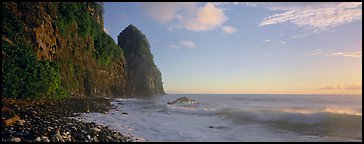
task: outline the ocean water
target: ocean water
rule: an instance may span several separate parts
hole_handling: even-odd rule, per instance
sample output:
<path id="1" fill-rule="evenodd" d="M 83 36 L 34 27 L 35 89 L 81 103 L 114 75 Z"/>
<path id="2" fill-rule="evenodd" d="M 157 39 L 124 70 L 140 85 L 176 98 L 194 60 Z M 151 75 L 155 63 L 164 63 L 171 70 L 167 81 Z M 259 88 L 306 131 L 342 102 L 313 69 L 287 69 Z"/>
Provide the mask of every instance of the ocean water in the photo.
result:
<path id="1" fill-rule="evenodd" d="M 241 95 L 219 94 L 172 94 L 143 99 L 115 99 L 112 103 L 117 108 L 110 111 L 106 114 L 95 113 L 83 114 L 80 116 L 83 121 L 94 122 L 108 126 L 126 135 L 132 135 L 138 137 L 142 140 L 153 141 L 264 141 L 355 141 L 362 141 L 362 95 L 280 95 L 276 94 L 268 95 L 246 94 Z M 167 102 L 176 100 L 178 98 L 184 96 L 194 99 L 196 103 L 183 103 L 168 105 Z"/>

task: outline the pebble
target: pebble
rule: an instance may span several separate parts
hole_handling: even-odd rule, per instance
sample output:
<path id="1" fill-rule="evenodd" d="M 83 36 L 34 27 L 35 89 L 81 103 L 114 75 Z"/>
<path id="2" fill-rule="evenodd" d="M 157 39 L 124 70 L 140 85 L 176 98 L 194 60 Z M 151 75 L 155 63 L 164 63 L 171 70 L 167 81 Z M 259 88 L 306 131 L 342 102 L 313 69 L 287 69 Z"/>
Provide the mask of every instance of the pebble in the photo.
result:
<path id="1" fill-rule="evenodd" d="M 87 137 L 87 140 L 91 140 L 91 136 L 89 135 L 85 136 Z"/>
<path id="2" fill-rule="evenodd" d="M 113 139 L 109 136 L 104 137 L 109 141 Z"/>
<path id="3" fill-rule="evenodd" d="M 57 133 L 55 135 L 57 139 L 58 142 L 64 142 L 63 138 L 61 137 L 63 136 L 61 136 L 59 131 L 57 131 Z"/>
<path id="4" fill-rule="evenodd" d="M 93 138 L 94 142 L 99 142 L 99 141 L 95 135 Z"/>
<path id="5" fill-rule="evenodd" d="M 126 137 L 117 132 L 114 131 L 105 126 L 98 125 L 93 122 L 89 123 L 74 119 L 66 118 L 69 117 L 75 116 L 75 113 L 85 113 L 85 111 L 102 113 L 106 114 L 112 107 L 111 103 L 97 101 L 93 100 L 74 100 L 56 101 L 48 102 L 49 100 L 15 100 L 3 98 L 3 106 L 11 108 L 11 111 L 7 112 L 2 111 L 2 120 L 7 119 L 16 114 L 21 116 L 21 120 L 17 124 L 7 127 L 2 127 L 2 141 L 21 142 L 81 142 L 85 141 L 100 142 L 109 142 L 113 141 L 117 142 L 126 141 L 133 141 L 130 137 Z"/>
<path id="6" fill-rule="evenodd" d="M 42 142 L 49 142 L 51 141 L 47 138 L 49 137 L 44 136 L 41 138 Z"/>
<path id="7" fill-rule="evenodd" d="M 38 136 L 34 141 L 36 142 L 40 142 L 41 140 L 42 139 Z"/>
<path id="8" fill-rule="evenodd" d="M 100 129 L 95 127 L 96 128 L 91 128 L 90 131 L 91 134 L 96 134 L 101 131 Z"/>
<path id="9" fill-rule="evenodd" d="M 11 142 L 21 142 L 21 139 L 19 137 L 15 137 L 13 138 L 12 138 L 8 141 Z"/>
<path id="10" fill-rule="evenodd" d="M 32 112 L 33 115 L 37 115 L 37 112 L 33 111 Z"/>
<path id="11" fill-rule="evenodd" d="M 25 124 L 25 120 L 18 120 L 19 125 L 22 126 Z"/>

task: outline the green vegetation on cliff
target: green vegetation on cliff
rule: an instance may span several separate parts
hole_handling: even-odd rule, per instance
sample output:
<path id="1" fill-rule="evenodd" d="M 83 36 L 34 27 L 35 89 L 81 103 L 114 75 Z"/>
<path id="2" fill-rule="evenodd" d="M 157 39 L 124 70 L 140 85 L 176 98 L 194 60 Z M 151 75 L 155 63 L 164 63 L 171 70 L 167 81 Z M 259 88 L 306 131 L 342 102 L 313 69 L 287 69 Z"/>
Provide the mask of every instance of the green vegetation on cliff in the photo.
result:
<path id="1" fill-rule="evenodd" d="M 34 45 L 26 39 L 28 36 L 24 29 L 24 25 L 17 16 L 8 9 L 3 2 L 2 7 L 3 12 L 2 31 L 2 96 L 17 98 L 24 98 L 28 97 L 33 98 L 43 98 L 41 97 L 56 98 L 63 97 L 66 95 L 60 86 L 61 78 L 60 80 L 59 65 L 56 63 L 51 61 L 41 60 L 37 60 L 33 51 Z"/>
<path id="2" fill-rule="evenodd" d="M 141 96 L 156 95 L 165 94 L 161 77 L 161 73 L 157 67 L 154 63 L 153 58 L 148 41 L 145 35 L 133 25 L 130 25 L 120 33 L 118 37 L 118 44 L 124 51 L 127 64 L 127 85 L 133 94 Z"/>
<path id="3" fill-rule="evenodd" d="M 90 43 L 86 39 L 94 40 L 95 50 L 91 52 L 95 60 L 101 65 L 108 66 L 112 63 L 111 61 L 122 55 L 122 51 L 103 30 L 102 26 L 98 23 L 96 17 L 87 12 L 90 9 L 94 10 L 93 14 L 99 16 L 99 21 L 102 20 L 103 9 L 101 3 L 65 3 L 61 2 L 49 3 L 20 2 L 18 3 L 2 3 L 2 64 L 2 96 L 17 98 L 62 98 L 67 96 L 72 89 L 85 89 L 76 79 L 87 78 L 86 82 L 89 82 L 91 76 L 81 72 L 80 65 L 77 61 L 68 59 L 66 64 L 69 65 L 66 69 L 62 60 L 72 56 L 68 56 L 55 50 L 49 51 L 55 55 L 53 59 L 49 59 L 37 58 L 36 51 L 40 49 L 39 41 L 44 42 L 45 40 L 36 37 L 32 30 L 43 26 L 46 22 L 50 21 L 53 27 L 53 34 L 56 35 L 58 30 L 61 34 L 57 40 L 59 49 L 71 48 L 74 54 L 83 47 L 75 43 L 69 47 L 66 44 L 67 41 L 59 42 L 62 38 L 66 40 L 72 41 L 72 39 L 81 39 L 82 43 Z M 91 90 L 90 82 L 86 86 Z M 71 30 L 77 28 L 76 34 Z M 67 75 L 61 73 L 62 69 Z M 47 21 L 48 15 L 51 19 Z M 43 31 L 50 30 L 45 28 Z"/>
<path id="4" fill-rule="evenodd" d="M 95 38 L 94 43 L 96 50 L 96 58 L 98 63 L 106 66 L 110 66 L 111 62 L 115 60 L 123 55 L 122 49 L 118 47 L 111 37 L 105 33 L 99 33 Z"/>
<path id="5" fill-rule="evenodd" d="M 63 98 L 71 95 L 78 97 L 102 97 L 107 96 L 120 97 L 136 95 L 153 95 L 164 94 L 161 79 L 161 73 L 155 65 L 153 61 L 153 57 L 150 51 L 148 42 L 144 35 L 134 27 L 130 36 L 119 39 L 123 44 L 119 47 L 108 34 L 103 31 L 103 8 L 102 3 L 89 2 L 2 2 L 2 96 L 6 97 L 21 98 Z M 138 75 L 132 75 L 135 71 Z M 139 60 L 134 60 L 138 58 L 142 58 Z M 139 89 L 136 87 L 144 87 Z"/>
<path id="6" fill-rule="evenodd" d="M 102 19 L 103 11 L 102 5 L 98 3 L 85 3 L 63 2 L 58 3 L 52 3 L 52 11 L 58 11 L 58 21 L 57 26 L 59 27 L 61 35 L 66 37 L 70 35 L 69 31 L 72 27 L 76 25 L 78 34 L 85 38 L 89 37 L 94 40 L 95 50 L 96 48 L 95 56 L 98 63 L 106 66 L 110 66 L 111 62 L 121 56 L 122 51 L 118 47 L 110 36 L 103 31 L 103 27 L 98 23 L 96 18 L 92 16 L 88 13 L 84 13 L 88 10 L 88 7 L 93 7 L 98 15 L 100 19 Z"/>
<path id="7" fill-rule="evenodd" d="M 96 22 L 96 18 L 87 13 L 88 7 L 92 7 L 95 8 L 96 13 L 98 13 L 100 17 L 103 15 L 103 9 L 101 4 L 97 3 L 86 3 L 64 2 L 60 2 L 58 3 L 54 2 L 56 3 L 51 3 L 50 10 L 58 13 L 58 20 L 57 24 L 59 28 L 61 33 L 63 36 L 67 36 L 68 32 L 74 23 L 76 25 L 78 29 L 78 33 L 83 37 L 88 37 L 86 36 L 94 37 L 98 34 L 101 26 L 97 23 Z"/>

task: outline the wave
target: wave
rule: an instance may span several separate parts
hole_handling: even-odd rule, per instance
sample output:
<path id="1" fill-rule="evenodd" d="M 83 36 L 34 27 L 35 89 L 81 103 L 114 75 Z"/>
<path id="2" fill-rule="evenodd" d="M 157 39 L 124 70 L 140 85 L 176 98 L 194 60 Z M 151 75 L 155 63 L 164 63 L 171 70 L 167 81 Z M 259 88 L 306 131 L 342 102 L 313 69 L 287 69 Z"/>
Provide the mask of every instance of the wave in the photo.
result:
<path id="1" fill-rule="evenodd" d="M 361 125 L 362 116 L 358 114 L 350 114 L 342 112 L 340 113 L 335 113 L 330 109 L 326 109 L 320 112 L 314 112 L 307 110 L 289 110 L 285 109 L 281 110 L 246 110 L 231 108 L 222 108 L 217 114 L 224 116 L 228 118 L 234 118 L 242 120 L 249 120 L 270 122 L 274 122 L 276 121 L 281 122 L 285 122 L 295 124 L 293 123 L 310 124 L 324 124 L 331 123 L 344 124 L 342 123 L 349 124 L 355 124 L 353 125 L 359 124 Z"/>
<path id="2" fill-rule="evenodd" d="M 245 110 L 230 108 L 224 108 L 219 111 L 216 114 L 224 118 L 225 119 L 230 120 L 238 124 L 248 124 L 252 122 L 257 123 L 265 124 L 268 126 L 294 131 L 300 133 L 311 135 L 318 135 L 326 136 L 331 135 L 357 139 L 360 140 L 362 139 L 362 115 L 350 113 L 350 114 L 342 112 L 332 111 L 332 109 L 327 109 L 319 112 L 305 111 L 270 110 Z"/>
<path id="3" fill-rule="evenodd" d="M 168 111 L 176 113 L 190 114 L 205 115 L 217 115 L 225 118 L 244 123 L 245 122 L 257 121 L 260 122 L 275 122 L 293 124 L 321 125 L 344 125 L 350 127 L 361 127 L 362 123 L 362 116 L 361 109 L 359 110 L 352 109 L 346 108 L 335 108 L 329 107 L 318 109 L 311 109 L 299 107 L 274 109 L 267 107 L 239 108 L 227 107 L 219 108 L 213 107 L 210 105 L 188 104 L 181 105 L 168 105 Z"/>
<path id="4" fill-rule="evenodd" d="M 294 131 L 305 134 L 318 136 L 320 135 L 325 136 L 329 135 L 339 136 L 361 140 L 362 136 L 362 114 L 352 109 L 334 108 L 324 108 L 320 110 L 310 110 L 302 108 L 270 109 L 247 109 L 229 107 L 221 108 L 217 108 L 202 106 L 191 104 L 187 105 L 181 105 L 169 106 L 168 112 L 192 115 L 203 115 L 218 116 L 226 120 L 231 121 L 236 124 L 241 124 L 243 125 L 253 123 L 260 123 L 271 127 Z"/>
<path id="5" fill-rule="evenodd" d="M 317 136 L 339 138 L 362 141 L 362 113 L 361 107 L 351 107 L 344 108 L 340 106 L 315 107 L 300 105 L 275 105 L 271 106 L 267 105 L 258 105 L 254 104 L 246 105 L 232 105 L 228 106 L 224 104 L 208 103 L 200 101 L 202 103 L 186 104 L 182 103 L 180 104 L 168 105 L 165 103 L 169 100 L 159 101 L 149 101 L 137 99 L 118 99 L 115 101 L 125 101 L 122 106 L 130 111 L 140 111 L 142 108 L 142 113 L 153 113 L 158 116 L 170 118 L 172 117 L 177 118 L 183 117 L 184 115 L 203 116 L 219 118 L 220 122 L 224 123 L 227 122 L 228 127 L 235 125 L 246 125 L 261 126 L 273 130 L 287 130 L 303 134 L 309 136 Z"/>

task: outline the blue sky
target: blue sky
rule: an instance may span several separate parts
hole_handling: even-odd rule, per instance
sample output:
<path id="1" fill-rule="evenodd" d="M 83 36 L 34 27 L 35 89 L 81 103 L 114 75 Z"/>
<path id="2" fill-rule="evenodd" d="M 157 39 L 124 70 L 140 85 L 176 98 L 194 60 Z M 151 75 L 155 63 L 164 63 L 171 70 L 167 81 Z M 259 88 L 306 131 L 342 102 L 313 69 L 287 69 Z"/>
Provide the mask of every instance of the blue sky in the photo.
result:
<path id="1" fill-rule="evenodd" d="M 116 40 L 119 33 L 130 24 L 137 26 L 148 38 L 155 62 L 161 71 L 165 89 L 167 93 L 339 93 L 362 94 L 362 3 L 213 3 L 143 3 L 121 2 L 114 3 L 104 2 L 104 23 L 105 31 Z"/>

